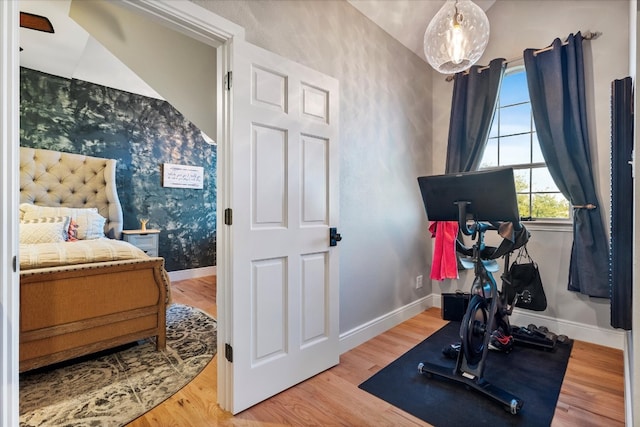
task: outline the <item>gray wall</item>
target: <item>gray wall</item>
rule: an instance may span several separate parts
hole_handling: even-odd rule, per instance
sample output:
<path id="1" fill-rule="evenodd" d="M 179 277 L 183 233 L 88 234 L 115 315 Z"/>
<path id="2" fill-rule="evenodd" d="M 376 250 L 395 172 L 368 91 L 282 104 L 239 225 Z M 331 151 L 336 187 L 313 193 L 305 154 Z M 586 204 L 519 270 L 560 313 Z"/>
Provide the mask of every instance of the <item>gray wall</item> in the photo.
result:
<path id="1" fill-rule="evenodd" d="M 215 265 L 216 195 L 216 147 L 205 143 L 199 129 L 167 102 L 78 80 L 72 80 L 21 68 L 20 81 L 20 98 L 21 146 L 117 159 L 116 175 L 118 195 L 123 207 L 124 229 L 139 229 L 139 217 L 148 216 L 150 220 L 148 227 L 160 229 L 159 244 L 159 255 L 165 258 L 165 265 L 168 271 L 182 270 Z M 164 188 L 161 183 L 161 167 L 163 162 L 204 167 L 204 189 Z"/>
<path id="2" fill-rule="evenodd" d="M 340 247 L 340 328 L 343 333 L 431 293 L 429 284 L 419 291 L 414 290 L 415 277 L 420 273 L 428 277 L 430 243 L 427 234 L 427 223 L 415 177 L 431 173 L 431 73 L 427 64 L 380 29 L 345 1 L 268 1 L 194 1 L 199 5 L 245 28 L 247 41 L 336 78 L 340 81 L 340 231 L 343 237 Z"/>
<path id="3" fill-rule="evenodd" d="M 512 58 L 521 57 L 524 48 L 542 48 L 549 45 L 555 37 L 565 38 L 570 32 L 600 31 L 604 34 L 598 39 L 585 43 L 585 56 L 590 104 L 588 108 L 590 123 L 591 151 L 599 199 L 607 230 L 609 225 L 610 198 L 610 85 L 612 80 L 629 75 L 629 4 L 625 1 L 554 1 L 552 6 L 531 0 L 497 1 L 487 12 L 491 25 L 491 36 L 487 50 L 479 62 L 484 64 L 497 57 Z M 549 303 L 548 309 L 540 314 L 568 322 L 595 328 L 609 329 L 610 309 L 609 299 L 594 299 L 567 290 L 568 267 L 572 241 L 572 232 L 570 228 L 531 225 L 532 237 L 528 246 L 532 257 L 538 262 Z M 448 123 L 450 112 L 450 102 L 453 85 L 444 81 L 440 75 L 433 80 L 433 123 Z M 447 140 L 447 126 L 433 127 L 433 173 L 443 173 Z M 464 274 L 459 281 L 436 282 L 434 288 L 445 292 L 457 289 L 468 289 L 472 274 Z"/>

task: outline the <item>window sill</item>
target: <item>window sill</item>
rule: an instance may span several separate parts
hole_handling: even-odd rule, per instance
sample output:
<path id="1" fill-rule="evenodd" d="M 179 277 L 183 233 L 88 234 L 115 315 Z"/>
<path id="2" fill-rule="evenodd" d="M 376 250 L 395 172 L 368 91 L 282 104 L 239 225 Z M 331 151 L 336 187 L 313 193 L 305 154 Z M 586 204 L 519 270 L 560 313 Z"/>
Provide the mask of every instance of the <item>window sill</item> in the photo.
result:
<path id="1" fill-rule="evenodd" d="M 573 232 L 573 224 L 571 220 L 553 220 L 549 219 L 547 220 L 523 221 L 522 223 L 528 230 L 533 231 L 540 231 L 563 232 Z"/>

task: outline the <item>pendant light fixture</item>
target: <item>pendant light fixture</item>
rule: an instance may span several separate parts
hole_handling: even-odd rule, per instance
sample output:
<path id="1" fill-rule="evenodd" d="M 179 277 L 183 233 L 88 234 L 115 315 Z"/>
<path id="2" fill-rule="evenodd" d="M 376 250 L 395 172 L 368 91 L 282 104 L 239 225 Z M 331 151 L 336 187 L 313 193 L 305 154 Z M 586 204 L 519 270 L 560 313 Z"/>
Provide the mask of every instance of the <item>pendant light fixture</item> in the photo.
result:
<path id="1" fill-rule="evenodd" d="M 488 18 L 482 9 L 470 0 L 447 0 L 428 25 L 424 37 L 424 48 L 426 59 L 433 68 L 442 74 L 451 74 L 466 70 L 478 61 L 484 52 L 488 43 L 490 28 Z"/>

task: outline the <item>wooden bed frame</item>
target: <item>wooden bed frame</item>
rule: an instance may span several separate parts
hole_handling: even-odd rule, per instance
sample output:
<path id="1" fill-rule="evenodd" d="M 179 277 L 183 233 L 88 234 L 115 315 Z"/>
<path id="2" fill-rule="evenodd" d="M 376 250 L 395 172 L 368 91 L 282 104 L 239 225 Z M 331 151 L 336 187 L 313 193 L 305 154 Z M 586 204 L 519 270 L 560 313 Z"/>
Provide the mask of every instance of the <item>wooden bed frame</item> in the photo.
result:
<path id="1" fill-rule="evenodd" d="M 26 270 L 20 272 L 20 373 L 29 370 L 107 349 L 141 339 L 155 336 L 158 350 L 165 349 L 166 337 L 165 315 L 170 293 L 170 286 L 163 259 L 159 256 L 146 259 L 125 260 Z M 20 163 L 20 202 L 44 206 L 61 206 L 77 208 L 96 207 L 107 220 L 104 231 L 108 237 L 119 239 L 122 231 L 122 211 L 115 185 L 115 160 L 22 147 Z"/>

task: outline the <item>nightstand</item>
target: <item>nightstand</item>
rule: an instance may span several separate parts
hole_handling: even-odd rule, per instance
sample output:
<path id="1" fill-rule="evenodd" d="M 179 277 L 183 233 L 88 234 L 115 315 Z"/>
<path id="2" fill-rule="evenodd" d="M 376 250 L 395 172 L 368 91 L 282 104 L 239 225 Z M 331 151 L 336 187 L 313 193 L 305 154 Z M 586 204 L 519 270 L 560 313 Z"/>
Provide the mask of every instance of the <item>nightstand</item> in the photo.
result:
<path id="1" fill-rule="evenodd" d="M 122 240 L 126 241 L 142 250 L 151 257 L 158 257 L 159 236 L 160 230 L 152 229 L 143 230 L 137 229 L 139 230 L 122 230 Z"/>

